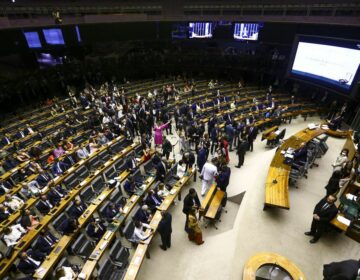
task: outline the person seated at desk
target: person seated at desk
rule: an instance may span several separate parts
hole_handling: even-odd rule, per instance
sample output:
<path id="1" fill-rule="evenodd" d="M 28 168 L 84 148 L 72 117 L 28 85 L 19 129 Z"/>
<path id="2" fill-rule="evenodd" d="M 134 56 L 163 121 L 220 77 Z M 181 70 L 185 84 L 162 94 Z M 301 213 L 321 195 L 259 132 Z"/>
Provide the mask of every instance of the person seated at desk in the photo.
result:
<path id="1" fill-rule="evenodd" d="M 55 279 L 56 280 L 72 280 L 76 279 L 76 278 L 78 274 L 70 267 L 69 267 L 64 266 L 60 267 L 56 270 Z"/>
<path id="2" fill-rule="evenodd" d="M 74 232 L 80 227 L 78 222 L 77 219 L 71 218 L 67 218 L 61 225 L 59 228 L 59 231 L 63 233 L 64 235 L 68 235 Z"/>
<path id="3" fill-rule="evenodd" d="M 333 262 L 329 264 L 324 264 L 323 268 L 323 272 L 324 280 L 353 280 L 357 279 L 360 275 L 360 259 L 358 260 L 347 260 L 339 262 Z"/>
<path id="4" fill-rule="evenodd" d="M 97 240 L 100 240 L 106 231 L 106 227 L 100 219 L 93 219 L 88 225 L 86 229 L 86 232 L 88 236 Z"/>
<path id="5" fill-rule="evenodd" d="M 27 161 L 31 159 L 30 155 L 23 150 L 20 150 L 20 151 L 16 153 L 16 158 L 19 162 L 23 162 Z"/>
<path id="6" fill-rule="evenodd" d="M 6 207 L 2 204 L 0 204 L 0 222 L 1 222 L 7 219 L 10 215 L 11 214 L 7 207 Z"/>
<path id="7" fill-rule="evenodd" d="M 305 235 L 312 236 L 314 237 L 310 241 L 310 243 L 315 243 L 319 240 L 323 233 L 329 225 L 329 222 L 338 214 L 338 210 L 335 204 L 336 200 L 337 200 L 336 196 L 332 195 L 328 195 L 328 196 L 320 200 L 315 207 L 313 213 L 313 218 L 311 226 L 311 230 L 309 232 L 305 232 Z"/>
<path id="8" fill-rule="evenodd" d="M 40 231 L 38 238 L 36 240 L 34 247 L 34 249 L 38 250 L 43 253 L 47 255 L 50 254 L 50 253 L 59 241 L 48 229 L 44 228 Z"/>
<path id="9" fill-rule="evenodd" d="M 21 183 L 22 187 L 20 191 L 21 196 L 25 198 L 25 199 L 29 199 L 29 198 L 38 196 L 40 193 L 40 189 L 35 185 L 37 185 L 36 181 L 33 181 L 28 184 L 26 183 Z"/>
<path id="10" fill-rule="evenodd" d="M 8 193 L 5 197 L 5 200 L 4 205 L 10 209 L 11 213 L 14 212 L 19 209 L 24 205 L 24 201 L 15 195 L 10 195 Z"/>
<path id="11" fill-rule="evenodd" d="M 65 148 L 66 152 L 72 151 L 74 149 L 74 145 L 73 142 L 72 144 L 70 140 L 66 140 L 64 146 L 64 150 Z"/>
<path id="12" fill-rule="evenodd" d="M 296 150 L 293 155 L 294 157 L 294 161 L 295 163 L 298 162 L 306 163 L 307 161 L 307 147 L 305 142 L 302 142 L 300 145 L 299 149 Z"/>
<path id="13" fill-rule="evenodd" d="M 335 194 L 339 191 L 340 187 L 341 171 L 336 171 L 332 173 L 332 175 L 329 180 L 326 186 L 325 187 L 327 196 Z"/>
<path id="14" fill-rule="evenodd" d="M 62 199 L 67 193 L 67 191 L 59 185 L 55 186 L 50 186 L 50 189 L 48 193 L 47 194 L 49 200 L 52 205 L 58 205 Z"/>
<path id="15" fill-rule="evenodd" d="M 21 218 L 20 222 L 21 226 L 29 231 L 33 229 L 39 224 L 39 220 L 37 216 L 31 214 L 31 213 L 29 209 L 22 209 L 21 214 Z"/>
<path id="16" fill-rule="evenodd" d="M 30 162 L 27 168 L 29 174 L 37 174 L 43 172 L 43 167 L 42 169 L 41 165 L 34 161 L 30 161 Z"/>
<path id="17" fill-rule="evenodd" d="M 3 169 L 7 172 L 8 171 L 16 167 L 17 165 L 16 161 L 13 159 L 9 157 L 11 156 L 6 156 L 2 164 Z"/>
<path id="18" fill-rule="evenodd" d="M 115 203 L 111 202 L 110 202 L 106 208 L 105 210 L 105 214 L 104 215 L 106 220 L 110 222 L 114 219 L 117 214 L 121 213 L 123 209 L 122 210 L 122 205 L 116 205 Z"/>
<path id="19" fill-rule="evenodd" d="M 49 213 L 52 208 L 54 208 L 54 207 L 53 203 L 52 205 L 47 196 L 48 195 L 41 195 L 39 202 L 36 205 L 36 207 L 42 215 L 45 215 Z"/>
<path id="20" fill-rule="evenodd" d="M 58 176 L 64 173 L 69 167 L 69 165 L 61 161 L 60 161 L 56 158 L 51 168 L 52 172 L 55 175 L 53 176 Z"/>
<path id="21" fill-rule="evenodd" d="M 4 180 L 0 179 L 0 195 L 3 195 L 11 190 L 13 186 L 8 182 L 6 181 L 2 181 Z"/>
<path id="22" fill-rule="evenodd" d="M 39 185 L 41 189 L 47 186 L 50 181 L 51 181 L 51 177 L 49 173 L 43 170 L 37 177 L 36 180 Z"/>
<path id="23" fill-rule="evenodd" d="M 72 218 L 78 219 L 84 212 L 87 208 L 86 204 L 81 201 L 80 199 L 76 199 L 72 207 L 70 208 L 69 213 Z"/>
<path id="24" fill-rule="evenodd" d="M 7 247 L 13 246 L 17 244 L 18 242 L 26 232 L 26 231 L 20 224 L 17 224 L 4 228 L 4 234 L 3 239 Z"/>
<path id="25" fill-rule="evenodd" d="M 145 202 L 149 207 L 152 212 L 155 212 L 157 207 L 161 205 L 163 199 L 158 196 L 155 192 L 154 190 L 150 190 Z"/>
<path id="26" fill-rule="evenodd" d="M 132 239 L 134 242 L 139 243 L 146 240 L 153 234 L 153 229 L 148 225 L 150 224 L 143 223 L 139 221 L 135 221 L 135 227 Z M 151 230 L 147 233 L 145 233 L 144 228 L 149 229 Z"/>
<path id="27" fill-rule="evenodd" d="M 137 211 L 133 218 L 135 221 L 139 221 L 143 223 L 149 223 L 151 221 L 152 217 L 151 212 L 150 214 L 148 205 L 145 204 Z"/>
<path id="28" fill-rule="evenodd" d="M 134 179 L 133 176 L 129 176 L 127 180 L 125 181 L 124 185 L 124 189 L 129 196 L 131 196 L 136 192 L 138 188 L 137 184 Z"/>
<path id="29" fill-rule="evenodd" d="M 329 121 L 328 120 L 328 125 L 330 129 L 336 131 L 336 130 L 341 128 L 342 120 L 343 122 L 343 117 L 339 114 L 337 114 L 334 118 Z"/>
<path id="30" fill-rule="evenodd" d="M 76 152 L 77 157 L 81 160 L 87 158 L 89 155 L 89 153 L 86 147 L 87 146 L 82 146 L 84 147 L 79 147 L 79 148 Z"/>
<path id="31" fill-rule="evenodd" d="M 129 156 L 126 162 L 126 166 L 128 170 L 130 173 L 134 173 L 135 172 L 137 168 L 137 164 L 135 156 L 135 154 L 133 151 Z"/>
<path id="32" fill-rule="evenodd" d="M 336 161 L 332 164 L 333 170 L 333 172 L 337 171 L 341 171 L 348 160 L 348 156 L 349 150 L 347 149 L 343 149 L 340 154 L 336 159 Z"/>
<path id="33" fill-rule="evenodd" d="M 170 193 L 167 186 L 164 185 L 166 184 L 160 183 L 157 189 L 157 193 L 156 191 L 157 195 L 161 198 L 164 198 L 170 194 Z"/>
<path id="34" fill-rule="evenodd" d="M 76 162 L 76 160 L 75 160 L 73 155 L 71 154 L 66 154 L 63 159 L 63 162 L 69 166 L 69 167 L 73 166 Z"/>
<path id="35" fill-rule="evenodd" d="M 15 136 L 17 139 L 21 139 L 26 137 L 26 133 L 23 131 L 22 130 L 18 131 L 15 135 Z"/>
<path id="36" fill-rule="evenodd" d="M 17 266 L 17 269 L 23 273 L 27 275 L 31 275 L 35 273 L 36 270 L 40 267 L 41 263 L 41 262 L 38 257 L 34 256 L 36 255 L 36 252 L 32 250 L 27 251 L 29 252 L 21 252 L 19 256 L 20 260 Z"/>
<path id="37" fill-rule="evenodd" d="M 184 163 L 181 159 L 178 163 L 177 168 L 176 177 L 179 179 L 183 177 L 186 171 L 186 166 L 185 168 Z"/>
<path id="38" fill-rule="evenodd" d="M 53 154 L 55 158 L 58 158 L 65 154 L 65 151 L 62 146 L 61 142 L 59 142 L 57 146 L 58 147 L 53 150 Z"/>
<path id="39" fill-rule="evenodd" d="M 5 133 L 5 135 L 1 138 L 0 143 L 0 148 L 4 148 L 3 147 L 8 145 L 11 144 L 11 140 L 12 141 L 10 137 L 10 134 L 9 133 Z"/>

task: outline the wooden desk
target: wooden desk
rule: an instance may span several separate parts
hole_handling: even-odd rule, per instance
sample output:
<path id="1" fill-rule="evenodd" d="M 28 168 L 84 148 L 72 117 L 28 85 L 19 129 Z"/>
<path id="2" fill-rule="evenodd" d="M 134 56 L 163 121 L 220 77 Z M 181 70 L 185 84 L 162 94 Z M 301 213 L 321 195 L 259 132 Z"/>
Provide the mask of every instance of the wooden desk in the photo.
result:
<path id="1" fill-rule="evenodd" d="M 211 200 L 213 196 L 216 191 L 217 187 L 215 182 L 210 188 L 206 194 L 206 195 L 202 201 L 201 204 L 200 212 L 202 213 L 206 211 L 207 211 L 208 208 Z"/>
<path id="2" fill-rule="evenodd" d="M 284 209 L 290 209 L 288 186 L 289 176 L 292 167 L 284 163 L 285 156 L 281 154 L 281 151 L 285 151 L 289 148 L 292 148 L 296 150 L 300 148 L 301 143 L 305 142 L 306 143 L 324 133 L 331 135 L 332 131 L 323 129 L 320 127 L 315 129 L 311 130 L 307 128 L 300 131 L 286 140 L 279 148 L 276 152 L 274 157 L 270 165 L 266 181 L 265 188 L 265 197 L 264 210 L 268 207 L 276 207 Z"/>
<path id="3" fill-rule="evenodd" d="M 225 194 L 223 191 L 219 190 L 217 190 L 213 198 L 207 211 L 205 215 L 206 218 L 211 219 L 215 219 L 215 217 L 218 211 Z"/>
<path id="4" fill-rule="evenodd" d="M 256 280 L 256 273 L 259 268 L 264 265 L 269 264 L 275 264 L 281 267 L 289 273 L 294 280 L 306 280 L 305 276 L 297 266 L 289 260 L 282 256 L 275 253 L 263 252 L 264 253 L 259 253 L 249 259 L 245 265 L 243 275 L 243 280 Z"/>
<path id="5" fill-rule="evenodd" d="M 274 126 L 266 130 L 262 133 L 262 136 L 261 141 L 262 141 L 269 138 L 266 138 L 273 132 L 275 132 L 278 128 L 278 126 Z"/>

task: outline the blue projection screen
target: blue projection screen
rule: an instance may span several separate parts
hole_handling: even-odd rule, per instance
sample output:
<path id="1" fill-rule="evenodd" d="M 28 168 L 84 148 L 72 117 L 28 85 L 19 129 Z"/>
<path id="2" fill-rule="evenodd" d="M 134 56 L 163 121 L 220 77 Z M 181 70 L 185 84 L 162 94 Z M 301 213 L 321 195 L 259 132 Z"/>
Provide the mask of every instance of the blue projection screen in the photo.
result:
<path id="1" fill-rule="evenodd" d="M 299 41 L 296 52 L 293 64 L 291 69 L 291 73 L 297 76 L 319 81 L 319 82 L 340 88 L 344 90 L 350 90 L 359 67 L 360 61 L 360 49 L 351 48 L 339 46 Z"/>
<path id="2" fill-rule="evenodd" d="M 34 31 L 35 32 L 23 32 L 24 35 L 27 42 L 29 48 L 41 48 L 42 46 L 39 36 L 38 32 Z"/>
<path id="3" fill-rule="evenodd" d="M 233 35 L 234 39 L 239 40 L 250 40 L 254 41 L 258 40 L 259 30 L 259 24 L 257 23 L 235 23 L 234 28 L 234 33 Z"/>
<path id="4" fill-rule="evenodd" d="M 212 31 L 213 23 L 209 22 L 192 22 L 190 23 L 189 24 L 189 38 L 212 38 Z"/>
<path id="5" fill-rule="evenodd" d="M 43 29 L 43 32 L 46 43 L 52 45 L 63 45 L 65 44 L 62 33 L 61 29 L 57 28 L 54 28 L 50 29 Z"/>

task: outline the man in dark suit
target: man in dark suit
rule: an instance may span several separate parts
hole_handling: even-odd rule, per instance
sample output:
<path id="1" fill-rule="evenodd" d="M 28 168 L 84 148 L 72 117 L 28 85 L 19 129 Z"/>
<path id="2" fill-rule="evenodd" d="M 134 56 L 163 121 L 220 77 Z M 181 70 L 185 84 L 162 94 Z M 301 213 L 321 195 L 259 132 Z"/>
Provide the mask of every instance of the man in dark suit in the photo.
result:
<path id="1" fill-rule="evenodd" d="M 207 152 L 206 154 L 206 150 L 203 146 L 199 149 L 197 157 L 197 163 L 199 172 L 201 172 L 203 167 L 206 162 L 206 158 Z"/>
<path id="2" fill-rule="evenodd" d="M 166 166 L 164 162 L 160 160 L 160 163 L 159 161 L 157 165 L 156 163 L 155 169 L 156 167 L 156 180 L 161 181 L 159 182 L 164 182 L 164 181 L 166 174 Z"/>
<path id="3" fill-rule="evenodd" d="M 88 236 L 93 238 L 97 240 L 101 239 L 101 238 L 104 234 L 106 230 L 106 228 L 104 224 L 99 220 L 101 219 L 95 219 L 90 222 L 86 229 L 86 234 L 87 232 Z"/>
<path id="4" fill-rule="evenodd" d="M 25 137 L 26 135 L 26 133 L 24 131 L 20 130 L 20 131 L 15 134 L 17 135 L 15 135 L 17 139 L 20 139 Z"/>
<path id="5" fill-rule="evenodd" d="M 17 164 L 14 159 L 13 159 L 8 156 L 6 156 L 2 164 L 2 168 L 3 167 L 5 171 L 8 171 L 16 167 L 17 165 Z"/>
<path id="6" fill-rule="evenodd" d="M 117 214 L 122 210 L 121 206 L 118 206 L 114 203 L 110 202 L 107 206 L 105 210 L 104 216 L 105 218 L 108 222 L 112 222 L 112 221 Z"/>
<path id="7" fill-rule="evenodd" d="M 67 219 L 60 225 L 59 230 L 61 232 L 66 235 L 73 233 L 79 226 L 77 219 L 69 218 L 71 219 Z"/>
<path id="8" fill-rule="evenodd" d="M 35 257 L 32 251 L 28 251 L 30 252 L 22 252 L 20 255 L 20 260 L 17 266 L 18 270 L 25 274 L 33 274 L 37 268 L 41 265 L 41 262 L 39 260 L 35 259 Z"/>
<path id="9" fill-rule="evenodd" d="M 77 199 L 74 203 L 72 207 L 71 207 L 69 212 L 71 217 L 77 219 L 81 216 L 86 209 L 87 207 L 81 200 Z"/>
<path id="10" fill-rule="evenodd" d="M 171 214 L 164 211 L 161 211 L 162 219 L 159 223 L 158 227 L 158 231 L 161 237 L 162 245 L 160 245 L 160 248 L 164 250 L 166 250 L 171 247 L 171 243 L 172 223 L 172 218 Z"/>
<path id="11" fill-rule="evenodd" d="M 51 232 L 44 228 L 45 229 L 42 229 L 39 236 L 36 241 L 34 248 L 35 248 L 44 253 L 47 255 L 49 254 L 56 245 L 59 240 L 54 236 Z"/>
<path id="12" fill-rule="evenodd" d="M 36 180 L 40 186 L 42 188 L 46 187 L 50 180 L 51 180 L 51 176 L 46 171 L 42 171 L 37 177 Z"/>
<path id="13" fill-rule="evenodd" d="M 143 223 L 149 223 L 152 217 L 152 216 L 148 211 L 149 208 L 148 205 L 143 205 L 136 213 L 134 217 L 134 220 L 137 220 Z"/>
<path id="14" fill-rule="evenodd" d="M 236 167 L 236 168 L 240 168 L 244 163 L 244 160 L 246 152 L 248 149 L 248 143 L 245 138 L 244 136 L 243 139 L 239 140 L 238 146 L 237 146 L 238 164 Z"/>
<path id="15" fill-rule="evenodd" d="M 194 188 L 190 188 L 189 192 L 184 199 L 183 206 L 183 212 L 186 216 L 185 231 L 188 232 L 188 217 L 190 210 L 194 208 L 199 209 L 200 205 L 201 205 L 197 194 L 195 189 Z"/>
<path id="16" fill-rule="evenodd" d="M 7 134 L 5 134 L 1 140 L 0 142 L 0 146 L 1 148 L 5 146 L 10 144 L 11 142 L 10 136 Z"/>
<path id="17" fill-rule="evenodd" d="M 61 199 L 65 196 L 67 192 L 60 186 L 59 185 L 57 186 L 52 186 L 49 191 L 47 195 L 49 200 L 52 205 L 56 205 L 60 203 Z"/>
<path id="18" fill-rule="evenodd" d="M 324 267 L 323 272 L 324 280 L 353 280 L 357 279 L 357 276 L 360 276 L 360 260 L 344 260 L 346 261 L 337 262 L 333 262 L 329 264 L 325 264 Z"/>
<path id="19" fill-rule="evenodd" d="M 137 165 L 135 157 L 135 153 L 133 151 L 128 158 L 126 162 L 127 169 L 132 173 L 137 170 Z"/>
<path id="20" fill-rule="evenodd" d="M 253 142 L 255 141 L 257 134 L 257 128 L 255 126 L 251 125 L 248 129 L 248 139 L 249 149 L 252 153 L 253 149 Z"/>
<path id="21" fill-rule="evenodd" d="M 152 212 L 155 212 L 157 207 L 161 205 L 162 201 L 162 198 L 161 198 L 156 194 L 154 190 L 150 190 L 148 196 L 146 200 L 146 204 L 147 204 Z"/>
<path id="22" fill-rule="evenodd" d="M 7 219 L 10 215 L 11 214 L 9 210 L 2 204 L 0 204 L 0 222 L 1 222 Z"/>
<path id="23" fill-rule="evenodd" d="M 69 165 L 61 161 L 57 161 L 59 160 L 57 159 L 56 158 L 51 168 L 52 172 L 55 175 L 53 176 L 58 176 L 60 175 L 69 168 Z"/>
<path id="24" fill-rule="evenodd" d="M 322 234 L 328 226 L 330 221 L 338 214 L 338 210 L 334 203 L 336 202 L 337 198 L 333 195 L 329 195 L 319 201 L 315 207 L 313 214 L 313 218 L 311 226 L 311 230 L 309 232 L 305 232 L 305 235 L 312 236 L 314 237 L 310 241 L 310 243 L 316 243 L 320 238 Z"/>
<path id="25" fill-rule="evenodd" d="M 45 215 L 49 213 L 50 211 L 54 206 L 49 200 L 47 196 L 48 195 L 42 195 L 40 198 L 39 202 L 36 204 L 36 208 L 38 209 L 41 214 Z"/>

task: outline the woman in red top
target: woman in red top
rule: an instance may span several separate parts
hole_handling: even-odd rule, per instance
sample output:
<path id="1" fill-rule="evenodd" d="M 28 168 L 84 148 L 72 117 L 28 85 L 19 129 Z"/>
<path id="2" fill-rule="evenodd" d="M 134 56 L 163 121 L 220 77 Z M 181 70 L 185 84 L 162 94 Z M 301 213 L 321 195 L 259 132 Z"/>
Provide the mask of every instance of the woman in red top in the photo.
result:
<path id="1" fill-rule="evenodd" d="M 228 146 L 228 142 L 225 138 L 224 136 L 222 139 L 221 145 L 222 143 L 222 150 L 223 148 L 225 155 L 226 161 L 228 164 L 230 160 L 229 155 Z"/>

